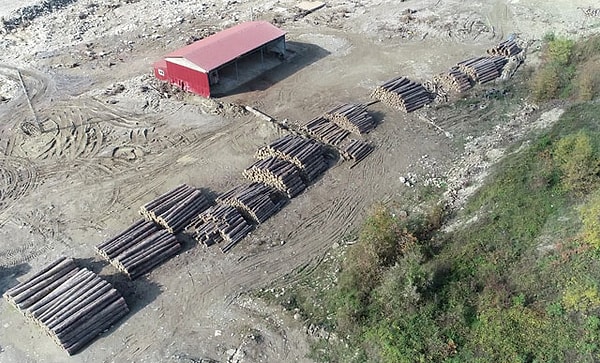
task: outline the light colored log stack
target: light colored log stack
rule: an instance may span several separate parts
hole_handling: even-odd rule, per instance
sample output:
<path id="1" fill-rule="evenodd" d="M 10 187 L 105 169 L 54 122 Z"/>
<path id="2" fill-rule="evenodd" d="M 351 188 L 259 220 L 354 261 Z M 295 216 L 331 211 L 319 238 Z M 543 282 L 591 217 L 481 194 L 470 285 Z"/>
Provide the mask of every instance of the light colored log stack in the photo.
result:
<path id="1" fill-rule="evenodd" d="M 492 81 L 500 76 L 503 68 L 507 61 L 506 57 L 496 56 L 491 56 L 489 57 L 477 57 L 465 60 L 457 64 L 459 70 L 460 70 L 466 74 L 472 79 L 480 84 L 484 84 L 488 82 Z"/>
<path id="2" fill-rule="evenodd" d="M 200 190 L 185 184 L 183 184 L 170 191 L 158 197 L 140 208 L 140 213 L 146 220 L 153 221 L 160 225 L 171 233 L 177 233 L 183 229 L 193 218 L 206 209 L 211 206 Z"/>
<path id="3" fill-rule="evenodd" d="M 371 97 L 378 100 L 391 107 L 408 113 L 416 110 L 432 102 L 433 98 L 431 94 L 419 83 L 412 81 L 405 77 L 401 76 L 392 79 L 386 82 L 382 85 L 375 88 L 371 94 Z"/>
<path id="4" fill-rule="evenodd" d="M 238 209 L 243 214 L 256 223 L 260 224 L 264 222 L 273 215 L 278 212 L 285 202 L 279 192 L 272 188 L 262 183 L 253 183 L 246 185 L 241 185 L 230 190 L 218 196 L 216 200 L 218 204 L 230 206 Z"/>
<path id="5" fill-rule="evenodd" d="M 458 93 L 461 93 L 471 88 L 472 86 L 471 82 L 468 75 L 463 72 L 457 67 L 453 67 L 448 71 L 444 73 L 434 76 L 433 82 L 440 86 L 446 91 L 450 91 Z"/>
<path id="6" fill-rule="evenodd" d="M 300 172 L 295 165 L 288 161 L 274 157 L 271 157 L 258 161 L 244 171 L 242 175 L 251 181 L 268 185 L 286 194 L 289 198 L 293 198 L 302 192 L 307 187 L 301 177 Z"/>
<path id="7" fill-rule="evenodd" d="M 236 208 L 226 205 L 216 205 L 203 212 L 191 222 L 187 228 L 192 234 L 194 239 L 207 246 L 224 241 L 226 244 L 220 249 L 223 253 L 227 252 L 246 236 L 253 228 Z"/>
<path id="8" fill-rule="evenodd" d="M 151 270 L 176 254 L 181 250 L 182 246 L 174 235 L 165 230 L 160 229 L 154 222 L 142 220 L 135 223 L 123 232 L 95 247 L 97 253 L 109 261 L 113 266 L 127 275 L 130 279 L 134 279 Z"/>
<path id="9" fill-rule="evenodd" d="M 315 179 L 327 169 L 327 165 L 324 156 L 323 146 L 314 140 L 292 135 L 287 135 L 258 150 L 255 156 L 259 159 L 263 159 L 271 157 L 276 157 L 290 162 L 297 166 L 306 182 L 309 182 Z"/>
<path id="10" fill-rule="evenodd" d="M 356 164 L 365 158 L 374 150 L 373 146 L 363 141 L 354 139 L 350 139 L 343 147 L 341 151 L 342 156 L 347 160 L 354 160 Z"/>
<path id="11" fill-rule="evenodd" d="M 487 53 L 492 56 L 500 56 L 509 57 L 521 53 L 522 50 L 514 40 L 507 40 L 500 43 L 496 46 L 487 50 Z"/>
<path id="12" fill-rule="evenodd" d="M 319 116 L 307 122 L 303 127 L 309 135 L 326 144 L 336 147 L 350 134 L 350 132 L 322 116 Z"/>
<path id="13" fill-rule="evenodd" d="M 77 352 L 91 342 L 96 336 L 110 327 L 129 312 L 126 302 L 120 294 L 107 282 L 94 273 L 84 268 L 80 269 L 75 263 L 73 259 L 63 257 L 48 265 L 29 279 L 8 290 L 4 295 L 5 299 L 27 317 L 42 327 L 47 334 L 71 355 Z"/>
<path id="14" fill-rule="evenodd" d="M 362 104 L 342 104 L 325 113 L 323 117 L 333 122 L 342 128 L 358 135 L 366 134 L 375 128 L 375 122 L 367 110 L 367 106 Z"/>

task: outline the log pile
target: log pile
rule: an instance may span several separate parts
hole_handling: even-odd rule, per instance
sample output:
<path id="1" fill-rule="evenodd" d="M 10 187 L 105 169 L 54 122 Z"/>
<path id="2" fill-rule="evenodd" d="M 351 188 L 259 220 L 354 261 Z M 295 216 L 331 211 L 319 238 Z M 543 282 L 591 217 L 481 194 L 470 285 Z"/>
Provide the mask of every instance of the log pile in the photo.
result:
<path id="1" fill-rule="evenodd" d="M 480 84 L 483 84 L 492 81 L 500 76 L 503 68 L 507 61 L 506 57 L 494 56 L 489 57 L 475 57 L 458 63 L 458 69 L 465 73 L 472 79 Z"/>
<path id="2" fill-rule="evenodd" d="M 248 223 L 242 215 L 236 208 L 226 205 L 215 205 L 202 213 L 189 224 L 188 229 L 192 234 L 195 240 L 207 246 L 224 241 L 227 243 L 220 249 L 223 253 L 227 252 L 240 241 L 252 230 L 253 226 Z"/>
<path id="3" fill-rule="evenodd" d="M 297 166 L 305 180 L 309 182 L 313 180 L 324 172 L 327 167 L 323 153 L 322 145 L 311 139 L 301 137 L 292 135 L 287 135 L 273 142 L 269 145 L 259 149 L 256 153 L 257 159 L 263 159 L 271 157 L 276 157 L 290 162 Z"/>
<path id="4" fill-rule="evenodd" d="M 258 224 L 265 222 L 270 217 L 279 211 L 285 201 L 276 190 L 262 183 L 253 183 L 246 185 L 241 185 L 230 190 L 218 196 L 216 200 L 218 204 L 225 205 L 236 208 L 244 215 Z"/>
<path id="5" fill-rule="evenodd" d="M 300 176 L 300 172 L 296 166 L 288 161 L 279 159 L 274 156 L 258 161 L 244 171 L 242 175 L 251 181 L 268 185 L 286 194 L 289 198 L 293 198 L 302 192 L 307 187 Z"/>
<path id="6" fill-rule="evenodd" d="M 363 141 L 354 139 L 350 139 L 348 143 L 345 144 L 341 151 L 342 156 L 347 160 L 354 160 L 356 164 L 366 157 L 374 150 L 373 146 Z"/>
<path id="7" fill-rule="evenodd" d="M 408 113 L 416 110 L 431 102 L 432 102 L 432 95 L 419 83 L 412 81 L 405 77 L 401 76 L 392 79 L 386 82 L 382 85 L 375 88 L 371 94 L 371 97 L 378 100 L 391 107 Z"/>
<path id="8" fill-rule="evenodd" d="M 8 290 L 4 295 L 5 299 L 27 317 L 42 327 L 46 333 L 71 355 L 77 352 L 85 346 L 99 334 L 110 327 L 129 312 L 126 302 L 120 294 L 107 282 L 94 273 L 86 269 L 77 267 L 73 259 L 63 257 L 50 264 L 27 280 Z"/>
<path id="9" fill-rule="evenodd" d="M 367 111 L 367 106 L 362 104 L 342 104 L 334 108 L 324 114 L 324 117 L 342 128 L 358 135 L 364 134 L 369 132 L 375 128 L 375 123 L 372 117 Z"/>
<path id="10" fill-rule="evenodd" d="M 153 221 L 160 225 L 171 233 L 176 233 L 182 230 L 188 224 L 190 220 L 209 207 L 209 203 L 202 193 L 202 192 L 193 187 L 183 184 L 176 188 L 158 197 L 140 208 L 140 213 L 146 220 Z"/>
<path id="11" fill-rule="evenodd" d="M 182 247 L 174 235 L 165 230 L 162 230 L 150 221 L 140 220 L 124 231 L 115 237 L 110 239 L 95 247 L 97 253 L 106 259 L 119 270 L 126 274 L 130 279 L 134 279 L 142 275 L 178 253 Z"/>
<path id="12" fill-rule="evenodd" d="M 457 67 L 453 67 L 447 72 L 434 76 L 433 82 L 437 84 L 447 91 L 451 91 L 461 93 L 471 88 L 472 86 L 471 82 L 468 75 L 464 73 Z"/>
<path id="13" fill-rule="evenodd" d="M 496 46 L 487 50 L 487 53 L 492 56 L 500 56 L 509 57 L 520 53 L 522 50 L 514 40 L 507 40 L 500 43 Z"/>
<path id="14" fill-rule="evenodd" d="M 351 132 L 339 126 L 335 123 L 321 116 L 319 116 L 306 123 L 303 128 L 309 135 L 326 144 L 337 147 Z"/>

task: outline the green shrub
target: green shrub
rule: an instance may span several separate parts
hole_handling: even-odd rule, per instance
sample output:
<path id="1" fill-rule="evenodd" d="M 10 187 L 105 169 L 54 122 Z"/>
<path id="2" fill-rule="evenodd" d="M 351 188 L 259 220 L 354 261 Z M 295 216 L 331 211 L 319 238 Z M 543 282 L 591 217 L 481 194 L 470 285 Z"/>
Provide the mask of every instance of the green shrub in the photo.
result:
<path id="1" fill-rule="evenodd" d="M 553 158 L 559 167 L 562 173 L 561 181 L 565 190 L 574 192 L 578 194 L 589 192 L 595 185 L 598 181 L 598 174 L 600 171 L 600 161 L 597 156 L 592 140 L 588 133 L 583 130 L 577 133 L 568 135 L 558 141 L 553 152 Z"/>
<path id="2" fill-rule="evenodd" d="M 600 190 L 597 190 L 580 210 L 580 215 L 583 225 L 583 237 L 586 242 L 597 249 L 600 249 Z"/>
<path id="3" fill-rule="evenodd" d="M 569 64 L 572 55 L 575 42 L 572 40 L 564 38 L 556 38 L 548 42 L 548 49 L 547 54 L 549 57 L 548 61 L 551 63 L 555 63 L 564 66 Z"/>
<path id="4" fill-rule="evenodd" d="M 598 288 L 598 283 L 589 279 L 581 280 L 573 277 L 568 283 L 563 295 L 562 301 L 566 311 L 586 313 L 590 311 L 600 309 L 600 294 Z"/>
<path id="5" fill-rule="evenodd" d="M 596 57 L 586 61 L 579 67 L 576 84 L 577 96 L 580 101 L 589 101 L 594 99 L 600 95 L 600 57 Z"/>

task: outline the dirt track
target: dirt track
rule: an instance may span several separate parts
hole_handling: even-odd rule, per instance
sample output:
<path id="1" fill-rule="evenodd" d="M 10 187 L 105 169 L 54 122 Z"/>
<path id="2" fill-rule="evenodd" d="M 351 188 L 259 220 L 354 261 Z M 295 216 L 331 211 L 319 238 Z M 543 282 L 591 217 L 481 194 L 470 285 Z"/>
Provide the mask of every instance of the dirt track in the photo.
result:
<path id="1" fill-rule="evenodd" d="M 282 134 L 272 125 L 240 111 L 236 104 L 251 105 L 292 124 L 309 120 L 340 102 L 367 102 L 370 90 L 380 82 L 400 73 L 423 81 L 467 56 L 480 54 L 511 32 L 525 39 L 538 39 L 549 30 L 590 32 L 595 21 L 583 21 L 575 6 L 594 5 L 589 1 L 486 1 L 480 2 L 444 1 L 406 2 L 362 0 L 329 2 L 326 8 L 293 22 L 292 1 L 237 4 L 215 1 L 205 6 L 181 2 L 160 14 L 153 33 L 150 29 L 160 2 L 132 2 L 111 8 L 112 1 L 101 1 L 92 9 L 79 1 L 59 11 L 35 19 L 30 27 L 7 34 L 0 42 L 0 77 L 9 100 L 0 103 L 0 292 L 58 256 L 69 255 L 103 275 L 123 291 L 133 311 L 125 320 L 71 359 L 5 303 L 0 303 L 0 362 L 114 361 L 159 362 L 199 362 L 202 357 L 225 362 L 238 348 L 246 354 L 244 362 L 306 361 L 308 347 L 302 324 L 276 309 L 248 299 L 243 293 L 265 285 L 304 266 L 315 267 L 332 245 L 352 233 L 375 201 L 402 202 L 407 189 L 399 179 L 413 171 L 423 183 L 426 174 L 442 176 L 459 156 L 466 139 L 491 131 L 491 113 L 484 108 L 421 113 L 454 137 L 450 137 L 427 124 L 418 114 L 406 116 L 376 104 L 370 108 L 380 124 L 368 137 L 378 148 L 354 169 L 336 159 L 326 174 L 228 254 L 188 244 L 186 251 L 140 281 L 128 282 L 94 256 L 92 247 L 136 220 L 138 206 L 183 181 L 217 194 L 243 181 L 241 171 L 252 163 L 253 151 Z M 186 37 L 209 25 L 224 26 L 248 15 L 251 6 L 256 17 L 280 21 L 296 54 L 291 61 L 262 76 L 217 103 L 190 97 L 165 99 L 147 86 L 149 65 L 167 51 L 183 44 Z M 15 67 L 20 70 L 34 110 L 30 110 Z M 111 93 L 116 82 L 126 85 L 122 93 Z M 403 17 L 407 8 L 416 10 L 412 19 Z M 131 24 L 123 21 L 131 13 Z M 40 122 L 43 132 L 34 127 Z"/>

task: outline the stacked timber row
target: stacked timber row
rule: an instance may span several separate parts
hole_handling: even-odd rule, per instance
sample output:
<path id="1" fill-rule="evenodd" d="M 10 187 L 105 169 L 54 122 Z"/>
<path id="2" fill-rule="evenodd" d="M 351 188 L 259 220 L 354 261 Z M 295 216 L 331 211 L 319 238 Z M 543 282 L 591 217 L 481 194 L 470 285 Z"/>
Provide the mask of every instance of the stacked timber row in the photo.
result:
<path id="1" fill-rule="evenodd" d="M 367 106 L 362 104 L 342 104 L 334 108 L 324 114 L 325 118 L 333 122 L 342 128 L 358 135 L 364 134 L 369 132 L 375 128 L 375 122 L 367 110 Z"/>
<path id="2" fill-rule="evenodd" d="M 483 84 L 491 81 L 497 78 L 501 75 L 503 67 L 507 63 L 507 59 L 505 57 L 497 56 L 493 56 L 489 57 L 479 57 L 468 59 L 457 64 L 458 68 L 472 79 L 480 84 Z"/>
<path id="3" fill-rule="evenodd" d="M 244 171 L 242 175 L 251 181 L 268 185 L 286 194 L 289 198 L 293 198 L 302 192 L 307 187 L 302 179 L 299 170 L 295 165 L 288 161 L 279 159 L 274 156 L 258 161 Z"/>
<path id="4" fill-rule="evenodd" d="M 130 279 L 134 279 L 142 275 L 172 257 L 180 251 L 182 247 L 174 235 L 165 230 L 160 229 L 155 223 L 150 221 L 140 220 L 118 235 L 95 247 L 97 253 L 106 259 L 119 270 L 126 274 Z"/>
<path id="5" fill-rule="evenodd" d="M 520 53 L 522 50 L 514 40 L 507 40 L 500 43 L 496 46 L 487 50 L 487 53 L 492 56 L 500 56 L 509 57 Z"/>
<path id="6" fill-rule="evenodd" d="M 272 188 L 262 183 L 254 183 L 247 185 L 242 185 L 234 188 L 220 195 L 217 199 L 217 204 L 225 205 L 236 208 L 243 214 L 256 223 L 260 224 L 279 211 L 285 202 L 279 192 Z"/>
<path id="7" fill-rule="evenodd" d="M 216 205 L 203 212 L 190 223 L 188 229 L 192 234 L 195 240 L 207 246 L 224 241 L 226 244 L 220 249 L 223 253 L 227 252 L 247 235 L 253 228 L 236 208 L 226 205 Z"/>
<path id="8" fill-rule="evenodd" d="M 312 181 L 320 175 L 328 168 L 324 158 L 322 145 L 311 139 L 301 137 L 292 135 L 287 135 L 258 150 L 255 155 L 259 159 L 263 159 L 271 157 L 276 157 L 290 162 L 298 167 L 304 179 L 308 182 Z"/>
<path id="9" fill-rule="evenodd" d="M 182 230 L 190 221 L 190 220 L 209 207 L 209 203 L 202 193 L 194 187 L 183 184 L 176 188 L 158 197 L 154 200 L 144 205 L 140 209 L 140 214 L 149 221 L 153 221 L 162 226 L 171 233 L 176 233 Z"/>
<path id="10" fill-rule="evenodd" d="M 5 299 L 26 316 L 38 324 L 63 348 L 71 355 L 80 350 L 99 334 L 111 326 L 128 313 L 129 309 L 123 297 L 107 282 L 91 271 L 77 267 L 73 259 L 64 257 L 55 261 L 27 280 L 8 290 L 4 295 Z"/>
<path id="11" fill-rule="evenodd" d="M 357 163 L 364 159 L 367 156 L 374 150 L 373 146 L 363 141 L 354 139 L 350 139 L 348 143 L 345 144 L 341 151 L 343 157 L 348 160 L 353 160 Z"/>
<path id="12" fill-rule="evenodd" d="M 422 84 L 412 81 L 405 77 L 401 76 L 392 79 L 386 82 L 382 85 L 375 88 L 371 94 L 372 98 L 379 100 L 391 107 L 408 113 L 416 110 L 432 102 L 432 96 L 425 88 Z"/>
<path id="13" fill-rule="evenodd" d="M 309 135 L 326 144 L 336 147 L 350 134 L 350 131 L 341 127 L 337 124 L 321 116 L 319 116 L 306 123 L 303 128 Z"/>
<path id="14" fill-rule="evenodd" d="M 451 91 L 461 93 L 471 88 L 472 86 L 471 82 L 468 75 L 463 72 L 457 67 L 452 67 L 448 72 L 437 75 L 433 78 L 433 82 L 437 84 L 447 91 Z"/>

